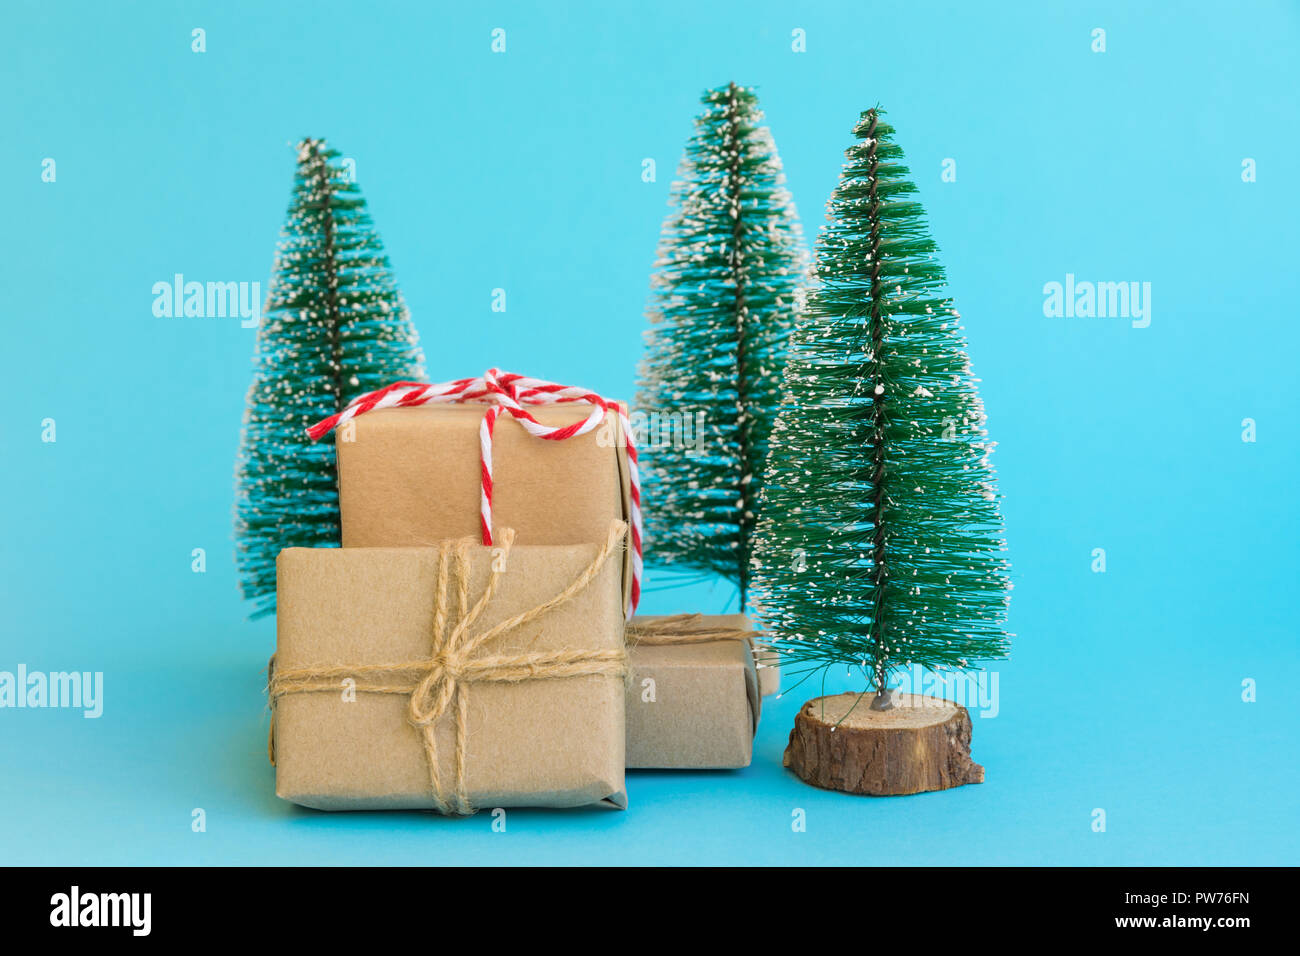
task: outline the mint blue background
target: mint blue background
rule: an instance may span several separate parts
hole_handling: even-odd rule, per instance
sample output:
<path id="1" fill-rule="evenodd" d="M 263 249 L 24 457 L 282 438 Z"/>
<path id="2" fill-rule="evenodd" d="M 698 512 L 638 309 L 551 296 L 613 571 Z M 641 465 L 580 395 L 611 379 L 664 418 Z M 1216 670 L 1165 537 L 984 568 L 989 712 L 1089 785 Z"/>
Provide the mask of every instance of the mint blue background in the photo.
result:
<path id="1" fill-rule="evenodd" d="M 496 4 L 43 3 L 8 3 L 0 43 L 0 271 L 3 365 L 0 669 L 103 670 L 105 713 L 0 710 L 0 863 L 1059 863 L 1300 863 L 1300 763 L 1295 758 L 1297 507 L 1296 241 L 1300 14 L 1293 3 L 1004 3 L 994 12 L 966 3 Z M 169 277 L 266 282 L 289 194 L 296 138 L 322 135 L 357 162 L 358 177 L 417 322 L 435 380 L 501 367 L 630 396 L 652 260 L 670 183 L 704 88 L 731 80 L 756 85 L 810 238 L 815 234 L 859 111 L 880 102 L 908 153 L 966 325 L 994 436 L 1014 574 L 1014 660 L 1000 665 L 1000 714 L 975 721 L 975 751 L 989 782 L 945 793 L 873 801 L 813 790 L 783 772 L 779 761 L 793 713 L 814 687 L 766 705 L 753 766 L 740 773 L 632 774 L 629 812 L 510 812 L 507 834 L 492 834 L 488 814 L 455 822 L 423 814 L 324 816 L 277 801 L 264 752 L 263 666 L 274 645 L 273 623 L 245 621 L 231 562 L 232 469 L 255 335 L 232 319 L 155 319 L 150 286 Z M 1065 277 L 1152 282 L 1153 322 L 1044 318 L 1041 287 Z M 726 587 L 652 592 L 645 611 L 722 610 Z M 491 28 L 508 29 L 508 53 L 489 53 Z M 490 312 L 491 289 L 508 289 L 508 313 Z M 194 26 L 207 29 L 207 53 L 189 52 Z M 192 548 L 207 548 L 207 573 L 190 572 Z M 1090 52 L 1092 28 L 1107 29 L 1107 53 Z M 1258 183 L 1240 181 L 1242 158 L 1258 161 Z M 44 417 L 57 419 L 57 444 L 39 440 Z M 957 183 L 939 181 L 944 157 L 957 159 Z M 57 160 L 57 183 L 41 183 L 42 158 Z M 807 53 L 790 52 L 792 28 L 807 31 Z M 641 182 L 642 158 L 657 160 L 658 182 Z M 193 807 L 207 811 L 207 833 L 190 832 Z M 1258 703 L 1240 701 L 1244 678 L 1258 681 Z M 1107 549 L 1107 573 L 1090 572 L 1095 547 Z M 1108 811 L 1108 832 L 1090 830 L 1095 807 Z M 1240 440 L 1245 417 L 1258 422 L 1258 442 Z M 793 809 L 807 811 L 807 833 L 791 832 Z"/>

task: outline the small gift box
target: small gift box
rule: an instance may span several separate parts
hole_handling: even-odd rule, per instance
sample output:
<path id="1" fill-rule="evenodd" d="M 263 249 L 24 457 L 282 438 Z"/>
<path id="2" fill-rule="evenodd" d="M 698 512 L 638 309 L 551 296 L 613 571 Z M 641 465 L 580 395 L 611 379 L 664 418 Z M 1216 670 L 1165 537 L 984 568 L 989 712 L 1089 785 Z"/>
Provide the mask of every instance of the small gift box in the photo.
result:
<path id="1" fill-rule="evenodd" d="M 335 429 L 343 547 L 431 546 L 445 539 L 473 535 L 490 545 L 494 526 L 514 528 L 519 545 L 600 544 L 613 518 L 630 524 L 630 545 L 622 559 L 625 606 L 633 610 L 639 597 L 639 494 L 636 484 L 635 459 L 622 405 L 592 393 L 492 369 L 481 378 L 430 385 L 399 383 L 356 399 L 345 411 L 312 427 L 315 438 Z"/>
<path id="2" fill-rule="evenodd" d="M 465 538 L 432 548 L 285 549 L 278 559 L 277 642 L 268 688 L 273 710 L 271 752 L 278 796 L 317 809 L 431 808 L 444 813 L 467 813 L 478 807 L 607 805 L 625 808 L 624 710 L 626 665 L 620 569 L 626 526 L 614 521 L 600 544 L 533 546 L 514 544 L 514 533 L 502 532 L 491 549 Z"/>
<path id="3" fill-rule="evenodd" d="M 747 767 L 752 759 L 753 738 L 761 710 L 761 695 L 751 645 L 754 633 L 744 615 L 710 616 L 689 614 L 666 617 L 638 616 L 628 623 L 627 639 L 631 677 L 626 695 L 627 768 L 692 769 L 722 769 Z"/>

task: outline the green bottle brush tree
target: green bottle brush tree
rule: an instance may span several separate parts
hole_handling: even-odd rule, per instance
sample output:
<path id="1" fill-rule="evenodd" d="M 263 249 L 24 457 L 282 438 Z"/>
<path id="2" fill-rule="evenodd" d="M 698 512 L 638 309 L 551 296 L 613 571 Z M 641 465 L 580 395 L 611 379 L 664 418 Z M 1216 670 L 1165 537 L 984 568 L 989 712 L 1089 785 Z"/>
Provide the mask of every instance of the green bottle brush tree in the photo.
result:
<path id="1" fill-rule="evenodd" d="M 754 538 L 770 431 L 780 397 L 780 374 L 800 295 L 808 281 L 808 259 L 794 204 L 785 186 L 781 163 L 753 91 L 732 83 L 707 91 L 672 192 L 671 209 L 661 235 L 649 312 L 651 324 L 634 408 L 648 419 L 650 432 L 640 454 L 647 502 L 647 555 L 654 563 L 706 576 L 719 575 L 737 586 L 740 610 L 745 611 L 751 582 Z"/>
<path id="2" fill-rule="evenodd" d="M 865 793 L 911 793 L 983 780 L 983 770 L 969 760 L 971 723 L 965 709 L 932 698 L 898 694 L 890 684 L 901 667 L 947 671 L 1006 656 L 1005 621 L 1010 585 L 985 419 L 959 321 L 901 150 L 879 108 L 862 113 L 816 249 L 816 283 L 791 343 L 783 401 L 773 431 L 758 536 L 756 575 L 757 607 L 789 674 L 805 680 L 838 665 L 861 671 L 867 687 L 862 693 L 820 698 L 801 710 L 786 755 L 786 764 L 817 785 Z"/>
<path id="3" fill-rule="evenodd" d="M 287 222 L 278 245 L 265 313 L 259 333 L 236 470 L 235 531 L 237 567 L 243 596 L 253 602 L 253 617 L 275 611 L 275 559 L 281 548 L 339 546 L 340 535 L 334 441 L 311 442 L 306 427 L 340 410 L 351 397 L 397 381 L 424 379 L 424 358 L 406 307 L 360 191 L 337 153 L 320 140 L 306 139 L 298 144 L 297 169 Z"/>

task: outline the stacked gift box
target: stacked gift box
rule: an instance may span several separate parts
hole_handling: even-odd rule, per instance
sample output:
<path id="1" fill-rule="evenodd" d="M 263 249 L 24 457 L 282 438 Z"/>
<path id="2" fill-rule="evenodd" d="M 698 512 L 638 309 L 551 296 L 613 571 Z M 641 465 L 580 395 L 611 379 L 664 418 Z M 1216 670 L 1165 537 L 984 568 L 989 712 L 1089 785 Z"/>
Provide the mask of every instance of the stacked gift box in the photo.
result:
<path id="1" fill-rule="evenodd" d="M 622 407 L 586 393 L 491 371 L 484 378 L 437 386 L 395 386 L 362 398 L 319 429 L 335 431 L 343 548 L 286 548 L 277 561 L 277 649 L 271 672 L 272 752 L 280 797 L 321 809 L 424 808 L 459 814 L 484 806 L 627 805 L 624 768 L 737 768 L 749 765 L 762 697 L 778 672 L 743 615 L 632 617 L 640 588 L 639 501 L 634 456 Z"/>

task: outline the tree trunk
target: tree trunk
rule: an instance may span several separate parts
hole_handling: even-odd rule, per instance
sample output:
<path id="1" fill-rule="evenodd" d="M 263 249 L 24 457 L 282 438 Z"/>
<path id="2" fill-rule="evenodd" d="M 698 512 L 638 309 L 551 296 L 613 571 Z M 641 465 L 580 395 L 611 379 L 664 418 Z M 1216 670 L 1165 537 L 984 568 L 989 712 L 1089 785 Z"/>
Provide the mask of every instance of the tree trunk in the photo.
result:
<path id="1" fill-rule="evenodd" d="M 966 707 L 923 695 L 895 694 L 895 707 L 885 711 L 871 710 L 871 693 L 862 694 L 850 693 L 812 699 L 798 712 L 782 762 L 803 780 L 816 786 L 858 794 L 881 795 L 909 794 L 984 782 L 984 768 L 970 760 L 972 725 Z"/>

